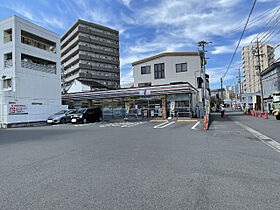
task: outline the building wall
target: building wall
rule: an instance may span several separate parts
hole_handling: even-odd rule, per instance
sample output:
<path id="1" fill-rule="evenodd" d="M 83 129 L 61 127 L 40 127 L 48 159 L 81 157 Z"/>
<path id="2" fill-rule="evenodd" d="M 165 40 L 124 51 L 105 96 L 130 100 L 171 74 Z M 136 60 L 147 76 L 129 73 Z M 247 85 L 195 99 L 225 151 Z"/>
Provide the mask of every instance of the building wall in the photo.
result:
<path id="1" fill-rule="evenodd" d="M 264 99 L 272 97 L 274 92 L 279 91 L 280 91 L 280 64 L 279 64 L 276 66 L 270 71 L 263 75 L 262 74 L 263 89 L 263 93 Z"/>
<path id="2" fill-rule="evenodd" d="M 196 73 L 201 71 L 200 57 L 198 56 L 164 56 L 166 57 L 161 57 L 147 62 L 136 65 L 133 68 L 134 86 L 137 87 L 139 83 L 144 83 L 151 82 L 152 87 L 153 86 L 158 85 L 168 84 L 176 82 L 188 82 L 192 85 L 197 88 Z M 165 71 L 165 78 L 163 79 L 155 79 L 154 74 L 154 64 L 158 64 L 160 63 L 164 63 L 165 65 L 164 69 Z M 177 73 L 176 70 L 176 64 L 180 64 L 178 63 L 187 63 L 187 71 L 185 72 L 181 72 Z M 141 74 L 141 67 L 143 66 L 151 66 L 151 73 L 149 74 Z"/>
<path id="3" fill-rule="evenodd" d="M 259 65 L 258 60 L 257 53 L 254 55 L 252 51 L 257 48 L 257 45 L 252 45 L 250 46 L 246 46 L 242 48 L 242 52 L 243 72 L 243 81 L 244 91 L 248 93 L 251 93 L 260 92 L 260 82 L 259 84 L 260 79 L 258 74 L 258 70 L 257 72 L 255 67 Z M 265 45 L 260 45 L 261 62 L 261 69 L 262 71 L 270 65 L 274 60 L 274 58 L 273 45 L 267 44 L 263 44 Z"/>
<path id="4" fill-rule="evenodd" d="M 29 106 L 33 104 L 38 104 L 57 107 L 56 110 L 61 106 L 61 75 L 60 68 L 61 70 L 60 61 L 60 39 L 59 35 L 27 21 L 16 16 L 13 16 L 0 22 L 0 61 L 1 105 L 1 115 L 3 119 L 3 106 L 9 104 L 17 104 Z M 51 52 L 32 46 L 21 43 L 21 30 L 22 30 L 47 40 L 54 42 L 56 46 L 56 53 Z M 21 58 L 22 53 L 40 59 L 49 61 L 55 63 L 57 67 L 53 68 L 56 73 L 52 73 L 44 71 L 45 67 L 41 64 L 41 70 L 36 69 L 31 69 L 30 66 L 23 68 Z M 12 42 L 6 43 L 3 42 L 3 31 L 10 28 L 12 29 Z M 4 68 L 4 54 L 8 53 L 12 52 L 12 67 L 8 68 Z M 3 89 L 3 78 L 7 79 L 11 78 L 12 82 L 12 89 Z M 33 62 L 31 66 L 36 66 Z"/>

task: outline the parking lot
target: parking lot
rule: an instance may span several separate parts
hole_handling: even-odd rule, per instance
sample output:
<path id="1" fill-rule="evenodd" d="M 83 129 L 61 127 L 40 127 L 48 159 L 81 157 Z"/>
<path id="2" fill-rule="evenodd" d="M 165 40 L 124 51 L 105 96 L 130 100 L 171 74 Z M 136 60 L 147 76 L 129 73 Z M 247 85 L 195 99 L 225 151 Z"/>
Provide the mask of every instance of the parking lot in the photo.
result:
<path id="1" fill-rule="evenodd" d="M 279 153 L 266 145 L 232 121 L 219 121 L 213 124 L 209 131 L 203 131 L 203 123 L 199 121 L 182 121 L 173 120 L 169 121 L 102 122 L 83 124 L 64 124 L 0 130 L 0 190 L 0 209 L 279 209 Z"/>

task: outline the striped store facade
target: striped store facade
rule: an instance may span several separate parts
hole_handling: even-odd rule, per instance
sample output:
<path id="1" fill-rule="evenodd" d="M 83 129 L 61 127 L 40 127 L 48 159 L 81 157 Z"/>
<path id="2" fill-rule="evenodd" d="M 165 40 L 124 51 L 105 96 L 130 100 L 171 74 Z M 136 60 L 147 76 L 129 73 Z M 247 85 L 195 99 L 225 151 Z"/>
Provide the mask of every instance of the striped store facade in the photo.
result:
<path id="1" fill-rule="evenodd" d="M 185 108 L 186 113 L 193 114 L 197 101 L 198 94 L 198 90 L 193 87 L 188 83 L 182 84 L 157 86 L 141 88 L 133 88 L 113 90 L 98 91 L 66 94 L 62 96 L 63 105 L 64 104 L 70 105 L 70 108 L 75 107 L 84 106 L 98 106 L 103 109 L 104 114 L 108 109 L 111 110 L 115 109 L 122 110 L 127 114 L 131 113 L 135 113 L 136 116 L 157 117 L 167 118 L 170 114 L 170 106 L 178 110 L 182 110 Z M 125 114 L 121 116 L 125 118 Z M 141 115 L 139 114 L 141 110 Z M 183 113 L 182 111 L 179 113 Z"/>

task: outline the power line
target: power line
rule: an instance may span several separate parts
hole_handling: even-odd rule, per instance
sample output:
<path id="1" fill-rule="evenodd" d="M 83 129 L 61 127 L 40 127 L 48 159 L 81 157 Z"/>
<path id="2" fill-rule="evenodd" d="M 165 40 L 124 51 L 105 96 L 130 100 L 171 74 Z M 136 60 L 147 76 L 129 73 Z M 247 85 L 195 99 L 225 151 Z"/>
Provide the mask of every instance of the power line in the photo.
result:
<path id="1" fill-rule="evenodd" d="M 280 7 L 279 7 L 274 14 L 269 20 L 266 24 L 264 28 L 264 31 L 258 34 L 252 41 L 253 41 L 258 38 L 260 39 L 265 33 L 269 28 L 266 30 L 265 30 L 270 23 L 274 18 L 276 16 L 280 9 Z"/>
<path id="2" fill-rule="evenodd" d="M 257 22 L 261 20 L 263 20 L 263 18 L 273 13 L 275 9 L 276 10 L 280 10 L 280 7 L 276 8 L 275 8 L 271 10 L 270 9 L 265 11 L 266 12 L 261 13 L 260 15 L 255 17 L 254 19 L 249 21 L 248 26 L 251 25 L 252 25 Z M 245 24 L 243 25 L 238 27 L 234 29 L 230 32 L 220 36 L 224 36 L 216 39 L 212 39 L 213 41 L 214 42 L 215 42 L 226 39 L 230 36 L 235 35 L 236 31 L 237 32 L 245 26 Z M 260 22 L 262 23 L 258 23 L 261 24 L 265 22 L 265 21 Z"/>
<path id="3" fill-rule="evenodd" d="M 248 17 L 245 25 L 240 38 L 236 47 L 233 55 L 229 64 L 225 73 L 222 78 L 224 78 L 228 72 L 229 69 L 233 61 L 239 46 L 244 34 L 246 29 L 251 16 L 256 4 L 256 1 L 258 0 L 254 0 L 254 2 Z"/>

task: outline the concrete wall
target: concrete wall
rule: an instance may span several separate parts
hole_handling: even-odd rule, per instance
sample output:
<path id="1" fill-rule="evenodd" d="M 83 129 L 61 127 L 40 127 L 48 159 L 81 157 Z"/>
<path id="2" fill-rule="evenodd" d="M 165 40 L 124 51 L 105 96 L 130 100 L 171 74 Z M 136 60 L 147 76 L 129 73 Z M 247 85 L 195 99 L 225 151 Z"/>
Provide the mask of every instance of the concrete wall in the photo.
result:
<path id="1" fill-rule="evenodd" d="M 264 75 L 262 77 L 263 89 L 263 93 L 264 99 L 272 97 L 274 92 L 279 91 L 280 91 L 280 66 L 277 66 L 277 67 L 273 69 Z"/>
<path id="2" fill-rule="evenodd" d="M 46 106 L 54 106 L 54 107 L 61 106 L 61 82 L 60 49 L 60 37 L 59 35 L 20 18 L 16 16 L 13 16 L 4 20 L 0 21 L 0 91 L 1 115 L 0 122 L 4 120 L 4 114 L 2 113 L 5 109 L 3 106 L 10 103 L 26 105 L 28 106 L 34 103 L 39 103 Z M 21 53 L 56 63 L 56 74 L 44 72 L 22 67 L 21 64 Z M 21 43 L 21 30 L 23 30 L 56 43 L 56 53 L 51 52 L 32 46 Z M 4 54 L 12 52 L 12 60 L 13 66 L 10 68 L 4 68 Z M 4 45 L 3 37 L 4 39 L 4 30 L 8 29 L 11 28 L 13 37 L 12 42 L 6 43 Z M 3 74 L 7 78 L 12 78 L 12 88 L 8 90 L 3 90 L 3 82 L 2 78 Z M 50 113 L 52 113 L 52 108 L 49 107 Z"/>

